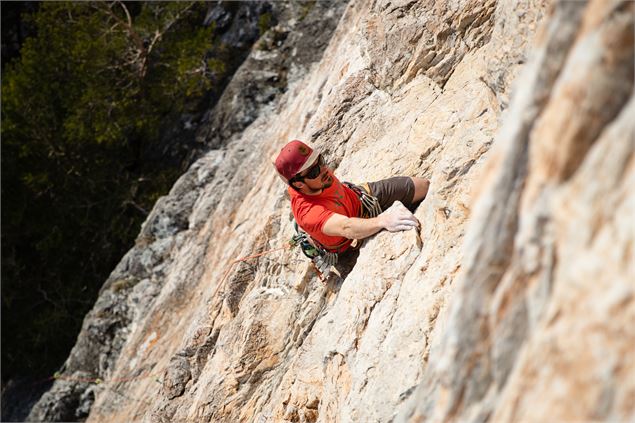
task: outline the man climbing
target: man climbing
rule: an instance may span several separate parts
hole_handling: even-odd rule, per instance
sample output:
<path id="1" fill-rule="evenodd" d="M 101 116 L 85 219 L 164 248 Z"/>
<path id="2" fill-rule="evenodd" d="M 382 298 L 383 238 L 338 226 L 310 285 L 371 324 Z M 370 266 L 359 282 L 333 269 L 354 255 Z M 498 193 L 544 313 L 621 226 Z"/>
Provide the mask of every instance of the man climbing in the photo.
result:
<path id="1" fill-rule="evenodd" d="M 370 182 L 359 187 L 345 182 L 341 183 L 335 176 L 320 154 L 301 141 L 293 140 L 284 146 L 276 158 L 274 165 L 279 175 L 289 186 L 288 191 L 290 195 L 292 211 L 305 242 L 302 248 L 308 257 L 325 259 L 327 266 L 337 262 L 337 255 L 356 247 L 357 241 L 368 237 L 384 229 L 391 232 L 402 231 L 420 227 L 418 220 L 412 213 L 416 207 L 426 196 L 429 186 L 429 179 L 413 177 L 394 177 L 375 182 Z M 395 201 L 399 201 L 406 206 L 388 209 Z M 313 248 L 314 252 L 306 253 Z"/>

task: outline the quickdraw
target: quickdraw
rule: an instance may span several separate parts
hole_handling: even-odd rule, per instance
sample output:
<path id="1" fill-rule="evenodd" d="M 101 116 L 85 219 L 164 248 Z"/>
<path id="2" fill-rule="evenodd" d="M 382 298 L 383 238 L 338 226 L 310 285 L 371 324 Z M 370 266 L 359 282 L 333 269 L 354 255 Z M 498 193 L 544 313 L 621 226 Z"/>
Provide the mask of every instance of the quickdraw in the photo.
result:
<path id="1" fill-rule="evenodd" d="M 370 192 L 370 188 L 366 189 L 362 187 L 349 182 L 343 182 L 343 184 L 347 186 L 357 194 L 360 200 L 362 208 L 362 218 L 371 218 L 376 217 L 383 212 L 382 211 L 379 201 L 376 197 L 372 196 Z"/>
<path id="2" fill-rule="evenodd" d="M 295 246 L 299 246 L 304 255 L 314 261 L 319 270 L 324 273 L 327 268 L 337 263 L 338 259 L 337 253 L 327 251 L 298 226 L 297 222 L 294 221 L 294 227 L 297 233 L 292 237 L 291 244 Z"/>

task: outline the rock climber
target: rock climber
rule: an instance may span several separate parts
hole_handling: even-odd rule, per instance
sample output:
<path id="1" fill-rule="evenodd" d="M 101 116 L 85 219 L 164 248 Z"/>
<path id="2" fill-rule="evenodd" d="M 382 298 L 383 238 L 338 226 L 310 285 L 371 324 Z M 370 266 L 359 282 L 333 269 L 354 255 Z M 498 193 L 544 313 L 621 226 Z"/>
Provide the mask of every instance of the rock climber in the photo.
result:
<path id="1" fill-rule="evenodd" d="M 326 163 L 320 153 L 299 140 L 293 140 L 285 145 L 275 159 L 274 165 L 279 175 L 289 186 L 288 191 L 290 195 L 292 212 L 305 242 L 302 248 L 305 254 L 312 258 L 316 256 L 327 257 L 326 264 L 336 264 L 337 255 L 359 246 L 359 241 L 385 229 L 392 232 L 402 231 L 420 227 L 420 223 L 412 213 L 420 202 L 426 197 L 429 187 L 429 180 L 424 178 L 403 176 L 393 177 L 375 182 L 369 182 L 358 186 L 345 182 L 341 183 Z M 405 207 L 389 207 L 396 201 L 400 201 Z M 316 250 L 307 254 L 307 250 Z"/>

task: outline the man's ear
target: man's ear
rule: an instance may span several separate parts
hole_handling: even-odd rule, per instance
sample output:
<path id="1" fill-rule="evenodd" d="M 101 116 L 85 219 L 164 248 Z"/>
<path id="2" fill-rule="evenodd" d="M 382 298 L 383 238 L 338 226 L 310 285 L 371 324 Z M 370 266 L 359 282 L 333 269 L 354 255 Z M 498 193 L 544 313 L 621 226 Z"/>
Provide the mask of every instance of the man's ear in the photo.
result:
<path id="1" fill-rule="evenodd" d="M 290 185 L 292 188 L 299 192 L 300 192 L 305 185 L 303 182 L 295 181 L 293 181 Z"/>

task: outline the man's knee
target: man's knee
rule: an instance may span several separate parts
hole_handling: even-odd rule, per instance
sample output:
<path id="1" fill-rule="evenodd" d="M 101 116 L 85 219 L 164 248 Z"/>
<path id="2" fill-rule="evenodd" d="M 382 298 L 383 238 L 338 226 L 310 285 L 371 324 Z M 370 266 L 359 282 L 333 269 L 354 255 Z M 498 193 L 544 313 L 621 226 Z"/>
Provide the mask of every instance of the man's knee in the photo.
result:
<path id="1" fill-rule="evenodd" d="M 418 203 L 424 200 L 427 195 L 429 188 L 430 182 L 427 178 L 411 177 L 415 187 L 413 199 L 413 203 Z"/>

